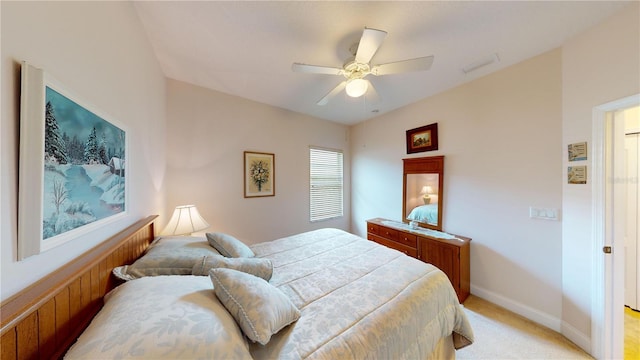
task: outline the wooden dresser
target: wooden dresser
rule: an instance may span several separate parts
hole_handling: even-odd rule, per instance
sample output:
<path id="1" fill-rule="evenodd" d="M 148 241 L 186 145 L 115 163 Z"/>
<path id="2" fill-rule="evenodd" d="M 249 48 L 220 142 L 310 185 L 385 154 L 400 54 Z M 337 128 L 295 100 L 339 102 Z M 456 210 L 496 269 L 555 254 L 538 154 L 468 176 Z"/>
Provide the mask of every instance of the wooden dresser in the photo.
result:
<path id="1" fill-rule="evenodd" d="M 400 251 L 408 255 L 434 265 L 443 271 L 449 278 L 458 296 L 459 302 L 463 303 L 470 293 L 470 238 L 450 234 L 424 228 L 412 229 L 405 223 L 379 218 L 367 220 L 367 239 Z"/>

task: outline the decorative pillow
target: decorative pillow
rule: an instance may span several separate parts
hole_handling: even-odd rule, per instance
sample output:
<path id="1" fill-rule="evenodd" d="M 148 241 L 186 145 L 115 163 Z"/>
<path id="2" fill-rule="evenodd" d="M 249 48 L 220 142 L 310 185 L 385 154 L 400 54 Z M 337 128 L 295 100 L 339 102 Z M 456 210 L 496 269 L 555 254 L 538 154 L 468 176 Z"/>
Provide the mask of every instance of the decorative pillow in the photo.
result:
<path id="1" fill-rule="evenodd" d="M 232 236 L 227 234 L 219 233 L 206 233 L 206 236 L 210 245 L 218 251 L 222 255 L 228 257 L 254 257 L 255 255 L 251 249 L 239 240 Z"/>
<path id="2" fill-rule="evenodd" d="M 209 275 L 209 271 L 214 268 L 226 268 L 236 270 L 257 276 L 267 281 L 271 279 L 273 268 L 271 260 L 263 258 L 229 258 L 219 255 L 213 255 L 209 256 L 205 256 L 193 266 L 192 275 L 205 276 Z"/>
<path id="3" fill-rule="evenodd" d="M 266 345 L 274 334 L 278 332 L 283 328 L 299 319 L 301 313 L 284 293 L 264 280 L 253 275 L 230 269 L 216 268 L 209 271 L 216 296 L 234 318 L 247 337 L 254 342 Z"/>
<path id="4" fill-rule="evenodd" d="M 103 307 L 65 356 L 65 360 L 78 359 L 211 359 L 252 360 L 249 341 L 232 316 L 215 297 L 210 279 L 200 276 L 159 276 L 157 277 L 146 277 L 125 283 L 110 292 Z"/>
<path id="5" fill-rule="evenodd" d="M 123 280 L 130 280 L 146 276 L 171 275 L 191 275 L 194 265 L 200 261 L 203 256 L 221 255 L 214 249 L 201 237 L 176 236 L 156 239 L 147 250 L 145 254 L 132 264 L 118 267 L 113 270 L 114 275 Z"/>

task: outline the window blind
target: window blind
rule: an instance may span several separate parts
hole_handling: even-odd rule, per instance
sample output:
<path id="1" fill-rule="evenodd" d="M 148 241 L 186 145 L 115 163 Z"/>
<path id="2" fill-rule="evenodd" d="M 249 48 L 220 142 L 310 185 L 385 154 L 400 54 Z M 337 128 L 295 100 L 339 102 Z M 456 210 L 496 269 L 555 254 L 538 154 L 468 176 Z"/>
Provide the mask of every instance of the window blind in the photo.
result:
<path id="1" fill-rule="evenodd" d="M 310 147 L 310 222 L 318 221 L 343 216 L 343 155 L 342 151 Z"/>

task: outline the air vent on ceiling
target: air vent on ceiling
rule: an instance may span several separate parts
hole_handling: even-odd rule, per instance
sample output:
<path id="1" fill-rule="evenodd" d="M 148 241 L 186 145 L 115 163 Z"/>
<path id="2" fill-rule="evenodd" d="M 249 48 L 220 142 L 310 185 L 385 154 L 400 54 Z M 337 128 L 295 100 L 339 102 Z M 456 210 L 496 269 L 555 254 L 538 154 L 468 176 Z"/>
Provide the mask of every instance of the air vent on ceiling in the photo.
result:
<path id="1" fill-rule="evenodd" d="M 480 68 L 491 64 L 500 61 L 500 59 L 497 53 L 495 53 L 490 56 L 483 58 L 472 63 L 462 68 L 462 71 L 466 74 L 467 74 Z"/>

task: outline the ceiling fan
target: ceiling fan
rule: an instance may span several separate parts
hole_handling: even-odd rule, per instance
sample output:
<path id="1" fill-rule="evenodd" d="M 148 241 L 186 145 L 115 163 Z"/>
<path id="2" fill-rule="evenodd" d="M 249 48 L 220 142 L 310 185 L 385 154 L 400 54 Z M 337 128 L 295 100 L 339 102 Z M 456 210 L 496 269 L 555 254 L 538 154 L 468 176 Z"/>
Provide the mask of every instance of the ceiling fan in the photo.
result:
<path id="1" fill-rule="evenodd" d="M 341 68 L 321 66 L 298 63 L 293 63 L 292 70 L 296 72 L 332 75 L 341 75 L 347 78 L 316 103 L 320 105 L 326 105 L 332 98 L 343 90 L 351 97 L 359 97 L 368 92 L 373 99 L 378 99 L 378 95 L 370 81 L 364 78 L 370 74 L 377 76 L 417 71 L 429 70 L 434 60 L 434 56 L 429 56 L 372 66 L 370 62 L 387 35 L 386 31 L 379 30 L 365 27 L 360 41 L 349 48 L 354 56 L 347 60 Z"/>

